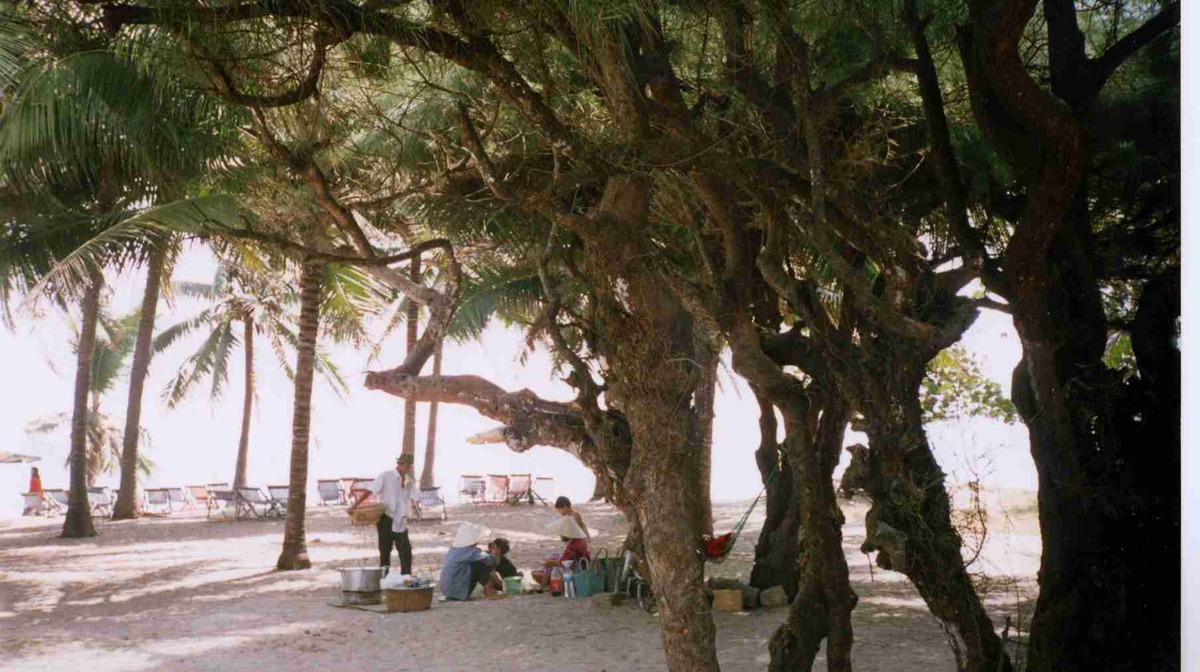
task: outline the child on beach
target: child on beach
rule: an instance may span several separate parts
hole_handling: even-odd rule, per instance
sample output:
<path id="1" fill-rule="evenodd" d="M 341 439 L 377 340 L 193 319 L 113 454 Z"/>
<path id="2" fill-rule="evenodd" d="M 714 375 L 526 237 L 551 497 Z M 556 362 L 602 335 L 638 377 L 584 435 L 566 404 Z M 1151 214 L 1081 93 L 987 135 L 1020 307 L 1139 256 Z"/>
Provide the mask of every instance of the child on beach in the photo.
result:
<path id="1" fill-rule="evenodd" d="M 556 499 L 554 506 L 559 515 L 564 517 L 571 516 L 579 527 L 585 533 L 585 538 L 590 539 L 590 533 L 579 512 L 575 511 L 569 498 L 561 496 Z"/>

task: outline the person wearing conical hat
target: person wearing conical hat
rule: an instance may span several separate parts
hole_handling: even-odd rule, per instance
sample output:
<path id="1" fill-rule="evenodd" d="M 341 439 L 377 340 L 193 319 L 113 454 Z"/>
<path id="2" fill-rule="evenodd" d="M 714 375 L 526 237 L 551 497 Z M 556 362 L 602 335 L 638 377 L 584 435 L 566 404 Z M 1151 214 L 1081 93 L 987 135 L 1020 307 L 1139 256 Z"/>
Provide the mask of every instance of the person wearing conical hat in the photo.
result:
<path id="1" fill-rule="evenodd" d="M 495 554 L 486 552 L 478 548 L 478 544 L 487 540 L 491 532 L 487 527 L 471 522 L 463 522 L 459 527 L 443 564 L 439 580 L 439 588 L 448 600 L 468 600 L 476 585 L 483 585 L 484 596 L 491 597 L 500 594 L 503 589 L 503 583 L 496 571 L 498 560 Z"/>
<path id="2" fill-rule="evenodd" d="M 386 510 L 377 523 L 380 566 L 386 569 L 390 567 L 391 550 L 394 544 L 400 559 L 402 574 L 412 574 L 412 549 L 407 526 L 407 520 L 413 504 L 416 482 L 414 475 L 412 454 L 402 454 L 397 458 L 395 469 L 382 472 L 374 480 L 368 488 L 359 492 L 347 511 L 352 512 L 366 499 L 373 494 L 386 506 Z"/>
<path id="3" fill-rule="evenodd" d="M 590 559 L 590 555 L 586 533 L 573 517 L 564 516 L 553 522 L 549 527 L 550 531 L 559 536 L 566 545 L 562 553 L 556 557 L 552 556 L 543 561 L 543 569 L 534 571 L 531 576 L 541 585 L 549 584 L 550 571 L 553 567 L 563 566 L 565 562 L 575 562 L 582 559 Z"/>

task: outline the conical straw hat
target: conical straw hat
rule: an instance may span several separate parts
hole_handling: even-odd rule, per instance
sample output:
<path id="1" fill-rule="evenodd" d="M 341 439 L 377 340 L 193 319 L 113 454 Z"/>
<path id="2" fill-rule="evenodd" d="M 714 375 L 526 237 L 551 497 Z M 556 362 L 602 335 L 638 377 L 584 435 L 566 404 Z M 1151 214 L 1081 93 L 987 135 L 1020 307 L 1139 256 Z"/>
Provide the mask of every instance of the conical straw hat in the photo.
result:
<path id="1" fill-rule="evenodd" d="M 573 516 L 564 516 L 555 521 L 549 526 L 551 531 L 558 536 L 574 539 L 583 539 L 587 536 L 584 530 L 578 525 Z"/>
<path id="2" fill-rule="evenodd" d="M 471 522 L 463 522 L 458 529 L 451 545 L 454 548 L 461 548 L 471 546 L 479 543 L 487 539 L 491 533 L 490 529 L 482 525 Z"/>

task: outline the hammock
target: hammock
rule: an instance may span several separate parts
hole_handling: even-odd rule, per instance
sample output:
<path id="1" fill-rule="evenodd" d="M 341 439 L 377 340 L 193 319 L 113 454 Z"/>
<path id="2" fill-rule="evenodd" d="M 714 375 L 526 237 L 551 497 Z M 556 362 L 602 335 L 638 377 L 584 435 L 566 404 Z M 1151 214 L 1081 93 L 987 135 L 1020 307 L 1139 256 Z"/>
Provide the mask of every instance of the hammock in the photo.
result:
<path id="1" fill-rule="evenodd" d="M 708 562 L 714 564 L 721 564 L 728 558 L 736 542 L 752 513 L 763 496 L 778 471 L 777 465 L 768 478 L 766 485 L 734 526 L 730 532 L 713 538 L 706 542 L 706 553 Z"/>

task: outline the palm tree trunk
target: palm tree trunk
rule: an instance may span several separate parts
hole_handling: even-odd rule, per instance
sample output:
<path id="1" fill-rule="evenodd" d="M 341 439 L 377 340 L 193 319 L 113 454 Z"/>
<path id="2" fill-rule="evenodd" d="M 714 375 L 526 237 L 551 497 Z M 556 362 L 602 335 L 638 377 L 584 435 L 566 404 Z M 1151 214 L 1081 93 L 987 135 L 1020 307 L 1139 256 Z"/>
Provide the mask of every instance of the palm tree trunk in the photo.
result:
<path id="1" fill-rule="evenodd" d="M 65 538 L 78 538 L 96 536 L 87 495 L 87 434 L 89 415 L 89 392 L 91 367 L 103 282 L 103 276 L 99 268 L 93 268 L 90 272 L 90 282 L 82 301 L 82 321 L 77 349 L 77 365 L 73 403 L 70 462 L 70 485 L 68 509 L 61 536 Z"/>
<path id="2" fill-rule="evenodd" d="M 424 488 L 434 488 L 434 469 L 436 449 L 438 401 L 431 401 L 430 406 L 425 453 L 419 487 Z M 433 359 L 433 377 L 436 384 L 440 382 L 441 369 L 443 350 L 443 344 L 439 343 L 435 351 Z"/>
<path id="3" fill-rule="evenodd" d="M 140 513 L 137 483 L 138 454 L 140 434 L 140 419 L 144 386 L 152 353 L 153 332 L 163 272 L 166 260 L 167 250 L 162 245 L 152 251 L 148 262 L 146 285 L 144 291 L 130 374 L 130 381 L 121 459 L 121 474 L 119 494 L 111 517 L 115 520 L 136 518 Z"/>
<path id="4" fill-rule="evenodd" d="M 248 315 L 243 319 L 244 333 L 245 377 L 243 412 L 241 430 L 235 468 L 234 485 L 235 490 L 245 486 L 247 479 L 248 444 L 249 440 L 254 389 L 253 354 L 254 330 L 254 320 L 252 316 Z"/>
<path id="5" fill-rule="evenodd" d="M 287 515 L 283 548 L 277 562 L 277 570 L 309 569 L 311 565 L 306 548 L 306 493 L 314 363 L 319 321 L 320 288 L 324 269 L 322 263 L 304 262 L 301 276 L 301 309 L 297 349 L 292 444 Z"/>
<path id="6" fill-rule="evenodd" d="M 417 404 L 413 399 L 405 400 L 404 409 L 404 419 L 402 441 L 402 454 L 415 455 L 416 410 Z M 407 304 L 406 321 L 406 355 L 412 352 L 418 339 L 419 304 L 410 299 Z M 420 282 L 421 276 L 421 264 L 419 255 L 413 258 L 410 268 L 410 278 L 415 282 Z"/>

